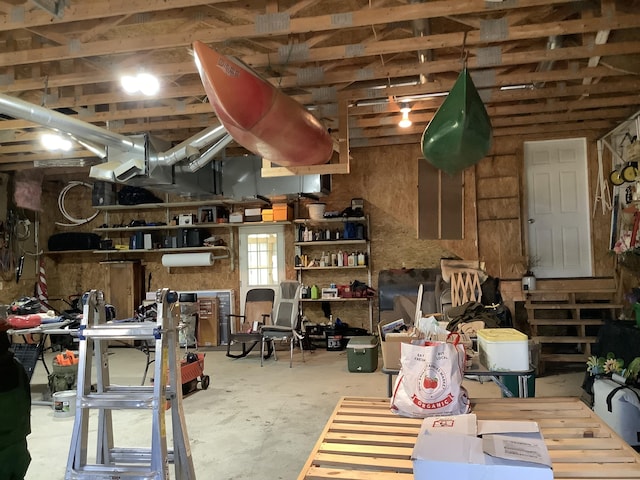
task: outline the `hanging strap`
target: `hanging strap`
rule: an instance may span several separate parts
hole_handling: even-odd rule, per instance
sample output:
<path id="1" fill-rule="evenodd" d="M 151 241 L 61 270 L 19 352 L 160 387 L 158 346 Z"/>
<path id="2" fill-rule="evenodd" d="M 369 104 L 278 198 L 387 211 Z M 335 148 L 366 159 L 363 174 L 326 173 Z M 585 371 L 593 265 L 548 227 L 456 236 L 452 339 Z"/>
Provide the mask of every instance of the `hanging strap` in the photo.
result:
<path id="1" fill-rule="evenodd" d="M 640 401 L 640 394 L 634 389 L 626 385 L 620 385 L 612 390 L 608 395 L 606 399 L 607 406 L 608 412 L 612 413 L 612 400 L 616 393 L 621 390 L 624 389 L 628 389 L 635 394 L 638 399 L 639 403 Z"/>

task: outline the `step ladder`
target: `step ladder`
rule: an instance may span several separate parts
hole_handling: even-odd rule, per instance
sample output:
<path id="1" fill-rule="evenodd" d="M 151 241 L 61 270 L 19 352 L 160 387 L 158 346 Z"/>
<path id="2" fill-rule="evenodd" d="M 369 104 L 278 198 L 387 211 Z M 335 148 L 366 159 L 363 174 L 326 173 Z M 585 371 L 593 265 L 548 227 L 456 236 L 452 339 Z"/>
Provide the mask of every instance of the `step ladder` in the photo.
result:
<path id="1" fill-rule="evenodd" d="M 176 480 L 194 480 L 195 476 L 183 411 L 180 372 L 176 351 L 177 347 L 177 334 L 170 306 L 177 301 L 177 294 L 166 289 L 156 291 L 157 321 L 107 323 L 103 293 L 96 290 L 89 292 L 83 308 L 83 317 L 78 331 L 79 343 L 76 408 L 75 419 L 65 477 L 66 480 L 166 480 L 170 478 L 169 464 L 174 463 Z M 108 341 L 114 339 L 152 341 L 155 345 L 154 382 L 152 386 L 137 385 L 127 386 L 111 385 L 109 371 Z M 115 447 L 114 440 L 112 411 L 127 409 L 147 409 L 151 411 L 151 447 L 146 448 Z M 94 463 L 88 463 L 88 443 L 90 410 L 97 410 L 97 428 L 96 453 Z M 173 450 L 167 448 L 166 414 L 171 414 Z M 92 364 L 95 360 L 96 381 L 92 381 Z"/>

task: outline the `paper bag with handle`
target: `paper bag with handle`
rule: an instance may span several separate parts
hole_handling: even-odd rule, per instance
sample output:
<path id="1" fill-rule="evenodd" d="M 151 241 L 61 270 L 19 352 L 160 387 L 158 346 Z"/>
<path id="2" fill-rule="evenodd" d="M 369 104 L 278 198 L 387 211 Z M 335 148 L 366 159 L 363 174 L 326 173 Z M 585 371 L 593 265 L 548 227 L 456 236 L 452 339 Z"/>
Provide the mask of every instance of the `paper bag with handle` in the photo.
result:
<path id="1" fill-rule="evenodd" d="M 454 415 L 467 413 L 470 409 L 468 396 L 466 390 L 462 385 L 464 375 L 465 357 L 464 346 L 459 341 L 459 336 L 456 332 L 448 336 L 446 341 L 422 341 L 419 345 L 405 343 L 401 344 L 401 368 L 396 380 L 391 401 L 391 411 L 402 416 L 423 418 L 438 415 Z"/>

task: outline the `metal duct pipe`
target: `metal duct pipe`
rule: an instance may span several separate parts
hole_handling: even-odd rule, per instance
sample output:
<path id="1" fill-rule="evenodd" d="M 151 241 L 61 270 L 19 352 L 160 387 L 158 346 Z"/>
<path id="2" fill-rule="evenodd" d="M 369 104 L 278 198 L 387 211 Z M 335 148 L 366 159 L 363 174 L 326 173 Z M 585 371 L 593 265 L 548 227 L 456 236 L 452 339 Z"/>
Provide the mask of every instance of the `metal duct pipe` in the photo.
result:
<path id="1" fill-rule="evenodd" d="M 414 37 L 422 37 L 426 35 L 430 35 L 430 24 L 428 19 L 421 18 L 412 20 L 413 30 Z M 417 51 L 419 63 L 422 64 L 433 60 L 433 50 L 419 50 Z M 431 75 L 427 76 L 420 74 L 419 77 L 419 83 L 424 84 L 428 81 L 432 81 Z M 424 3 L 424 0 L 410 0 L 410 4 L 420 3 Z"/>
<path id="2" fill-rule="evenodd" d="M 547 50 L 553 50 L 562 47 L 562 37 L 558 35 L 548 37 L 546 46 Z M 551 70 L 555 62 L 552 60 L 540 62 L 536 68 L 536 72 L 546 72 Z M 533 84 L 534 88 L 540 88 L 544 87 L 545 82 L 539 82 Z"/>
<path id="3" fill-rule="evenodd" d="M 218 153 L 230 143 L 233 139 L 230 134 L 226 134 L 225 136 L 207 150 L 200 156 L 188 164 L 187 167 L 189 171 L 194 172 L 198 170 L 204 166 L 212 160 L 214 156 Z"/>
<path id="4" fill-rule="evenodd" d="M 187 158 L 200 154 L 199 149 L 204 146 L 208 145 L 224 136 L 226 132 L 225 128 L 220 123 L 219 125 L 210 127 L 195 135 L 166 151 L 157 154 L 154 160 L 161 165 L 168 166 L 173 165 Z"/>
<path id="5" fill-rule="evenodd" d="M 90 141 L 113 147 L 125 152 L 137 152 L 144 156 L 144 146 L 137 145 L 134 141 L 127 137 L 60 113 L 4 94 L 0 94 L 0 112 L 18 118 L 34 122 L 44 126 L 70 133 Z"/>

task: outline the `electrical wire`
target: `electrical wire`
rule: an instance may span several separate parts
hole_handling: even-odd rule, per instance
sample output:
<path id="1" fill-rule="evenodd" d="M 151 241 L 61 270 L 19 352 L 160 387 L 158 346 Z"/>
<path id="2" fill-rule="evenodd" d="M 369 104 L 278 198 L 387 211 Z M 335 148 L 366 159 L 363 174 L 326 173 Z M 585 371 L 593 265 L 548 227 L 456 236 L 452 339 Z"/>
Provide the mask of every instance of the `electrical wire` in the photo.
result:
<path id="1" fill-rule="evenodd" d="M 94 185 L 79 181 L 71 181 L 63 188 L 58 197 L 58 207 L 64 217 L 72 223 L 67 223 L 55 222 L 56 225 L 63 226 L 78 226 L 87 223 L 96 218 L 99 213 L 98 209 L 92 216 L 85 218 L 75 218 L 69 214 L 64 205 L 66 195 L 73 187 L 82 186 L 92 189 Z"/>

